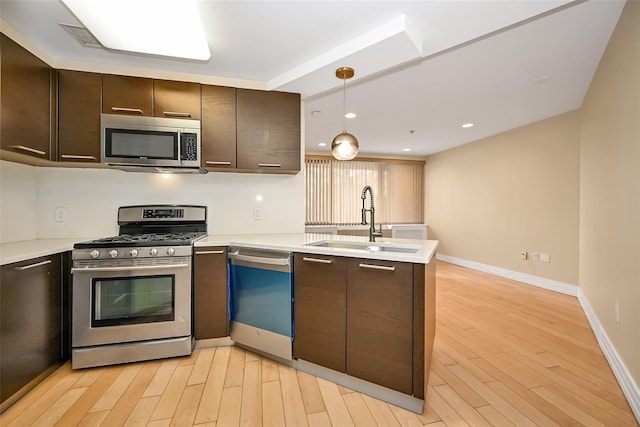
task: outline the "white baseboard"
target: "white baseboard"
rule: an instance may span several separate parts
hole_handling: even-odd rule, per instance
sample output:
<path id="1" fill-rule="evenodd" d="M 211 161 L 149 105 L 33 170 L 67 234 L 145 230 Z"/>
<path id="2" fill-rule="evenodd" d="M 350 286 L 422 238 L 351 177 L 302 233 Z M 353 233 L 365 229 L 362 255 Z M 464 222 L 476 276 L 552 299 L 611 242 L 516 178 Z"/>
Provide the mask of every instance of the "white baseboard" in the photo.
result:
<path id="1" fill-rule="evenodd" d="M 515 271 L 467 260 L 462 259 L 438 253 L 436 256 L 438 260 L 480 271 L 495 275 L 538 287 L 554 291 L 576 297 L 578 294 L 578 286 L 570 284 Z"/>
<path id="2" fill-rule="evenodd" d="M 599 345 L 621 388 L 637 420 L 640 424 L 640 389 L 629 372 L 624 362 L 620 357 L 590 305 L 585 295 L 578 289 L 578 299 L 586 316 Z"/>
<path id="3" fill-rule="evenodd" d="M 437 253 L 437 259 L 442 261 L 480 271 L 546 289 L 577 297 L 580 304 L 601 349 L 617 380 L 636 418 L 640 424 L 640 389 L 623 362 L 591 307 L 587 299 L 581 291 L 578 286 L 505 269 Z"/>

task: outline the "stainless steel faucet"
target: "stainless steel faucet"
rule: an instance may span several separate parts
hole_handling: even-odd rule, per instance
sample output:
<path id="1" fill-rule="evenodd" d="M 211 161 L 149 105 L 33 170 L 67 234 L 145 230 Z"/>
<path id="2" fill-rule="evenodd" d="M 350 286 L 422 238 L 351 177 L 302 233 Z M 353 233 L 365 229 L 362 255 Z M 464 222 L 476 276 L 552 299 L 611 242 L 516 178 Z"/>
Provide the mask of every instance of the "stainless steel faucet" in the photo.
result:
<path id="1" fill-rule="evenodd" d="M 362 203 L 362 207 L 361 212 L 362 218 L 361 225 L 367 225 L 366 212 L 370 212 L 370 219 L 371 223 L 369 229 L 369 242 L 375 242 L 375 237 L 382 237 L 382 226 L 380 223 L 380 231 L 376 233 L 375 226 L 375 215 L 374 198 L 374 194 L 371 186 L 367 185 L 363 188 L 361 195 Z M 366 192 L 368 191 L 370 195 L 370 209 L 365 209 Z"/>

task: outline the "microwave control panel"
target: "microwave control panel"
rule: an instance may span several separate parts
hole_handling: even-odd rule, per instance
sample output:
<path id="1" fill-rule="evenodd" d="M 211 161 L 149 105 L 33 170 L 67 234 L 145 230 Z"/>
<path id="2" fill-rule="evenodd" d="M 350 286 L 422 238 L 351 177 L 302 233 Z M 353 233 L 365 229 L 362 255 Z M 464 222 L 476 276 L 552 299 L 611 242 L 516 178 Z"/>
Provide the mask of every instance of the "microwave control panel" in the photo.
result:
<path id="1" fill-rule="evenodd" d="M 181 133 L 180 137 L 181 139 L 181 160 L 186 161 L 198 161 L 197 144 L 197 133 Z"/>

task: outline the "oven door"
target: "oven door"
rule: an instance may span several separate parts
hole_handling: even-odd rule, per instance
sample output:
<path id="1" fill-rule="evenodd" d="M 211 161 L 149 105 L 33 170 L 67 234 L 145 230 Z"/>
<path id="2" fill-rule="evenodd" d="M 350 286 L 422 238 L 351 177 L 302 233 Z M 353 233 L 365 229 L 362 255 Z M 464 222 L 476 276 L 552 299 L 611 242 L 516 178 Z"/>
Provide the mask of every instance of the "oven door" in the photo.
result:
<path id="1" fill-rule="evenodd" d="M 72 344 L 74 348 L 98 345 L 142 341 L 187 336 L 191 335 L 191 263 L 186 257 L 183 263 L 168 265 L 149 265 L 122 267 L 107 267 L 73 268 L 72 321 Z"/>

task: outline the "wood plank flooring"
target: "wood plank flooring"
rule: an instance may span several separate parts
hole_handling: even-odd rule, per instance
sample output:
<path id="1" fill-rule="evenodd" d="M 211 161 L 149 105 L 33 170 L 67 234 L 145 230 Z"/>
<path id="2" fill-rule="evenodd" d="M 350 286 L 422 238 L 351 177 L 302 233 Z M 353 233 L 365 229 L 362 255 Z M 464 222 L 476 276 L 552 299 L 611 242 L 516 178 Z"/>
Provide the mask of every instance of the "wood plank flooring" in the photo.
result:
<path id="1" fill-rule="evenodd" d="M 236 347 L 197 349 L 188 357 L 74 371 L 66 363 L 0 417 L 0 426 L 195 426 L 210 427 L 237 426 L 339 427 L 354 426 L 409 427 L 434 426 L 638 426 L 575 298 L 440 262 L 437 267 L 437 333 L 424 414 L 419 415 L 279 364 Z"/>

